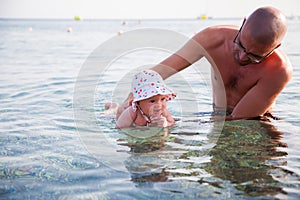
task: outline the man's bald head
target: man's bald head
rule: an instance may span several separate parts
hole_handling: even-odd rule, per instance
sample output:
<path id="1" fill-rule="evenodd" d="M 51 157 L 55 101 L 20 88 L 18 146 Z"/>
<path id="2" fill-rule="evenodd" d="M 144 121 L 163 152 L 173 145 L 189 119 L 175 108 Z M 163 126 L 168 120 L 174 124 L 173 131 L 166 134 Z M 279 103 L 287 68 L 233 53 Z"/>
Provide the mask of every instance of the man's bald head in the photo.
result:
<path id="1" fill-rule="evenodd" d="M 250 15 L 246 21 L 245 25 L 245 29 L 249 31 L 251 31 L 251 35 L 255 40 L 261 44 L 263 44 L 275 47 L 281 43 L 281 41 L 286 33 L 287 29 L 287 25 L 285 17 L 279 10 L 273 7 L 261 7 L 256 10 Z"/>

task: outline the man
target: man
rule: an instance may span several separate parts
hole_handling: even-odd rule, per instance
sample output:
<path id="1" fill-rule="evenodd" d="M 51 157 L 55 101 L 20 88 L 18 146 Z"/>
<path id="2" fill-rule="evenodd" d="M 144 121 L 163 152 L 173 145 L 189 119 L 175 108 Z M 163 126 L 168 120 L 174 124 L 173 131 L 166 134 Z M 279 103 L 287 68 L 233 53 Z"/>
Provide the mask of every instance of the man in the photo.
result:
<path id="1" fill-rule="evenodd" d="M 277 9 L 273 7 L 261 7 L 256 10 L 250 15 L 248 19 L 245 18 L 241 27 L 229 26 L 215 26 L 207 28 L 199 32 L 174 54 L 169 57 L 153 68 L 156 71 L 165 79 L 173 74 L 182 70 L 205 56 L 212 66 L 213 103 L 215 112 L 226 111 L 227 119 L 233 119 L 250 118 L 264 115 L 270 112 L 275 100 L 291 78 L 292 74 L 292 67 L 285 53 L 278 48 L 287 30 L 287 24 L 284 15 Z M 129 100 L 125 101 L 123 105 L 130 104 L 130 96 Z"/>

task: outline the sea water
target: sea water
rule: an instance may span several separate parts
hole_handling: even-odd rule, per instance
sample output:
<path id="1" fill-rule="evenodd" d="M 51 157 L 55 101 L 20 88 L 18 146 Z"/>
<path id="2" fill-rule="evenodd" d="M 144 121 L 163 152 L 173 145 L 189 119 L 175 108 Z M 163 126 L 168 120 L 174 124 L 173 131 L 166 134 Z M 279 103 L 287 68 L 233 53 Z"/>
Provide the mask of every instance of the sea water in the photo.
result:
<path id="1" fill-rule="evenodd" d="M 300 130 L 299 94 L 298 89 L 300 84 L 299 21 L 290 19 L 288 32 L 281 47 L 288 55 L 294 68 L 293 78 L 277 99 L 274 113 L 283 120 L 266 122 L 251 120 L 241 120 L 222 123 L 210 121 L 210 116 L 212 109 L 211 85 L 209 79 L 210 71 L 208 63 L 203 60 L 167 80 L 168 85 L 176 91 L 177 97 L 174 101 L 168 102 L 168 107 L 177 121 L 176 126 L 168 130 L 148 129 L 119 131 L 114 128 L 115 122 L 114 114 L 105 112 L 104 103 L 111 100 L 121 103 L 129 92 L 131 75 L 138 69 L 148 68 L 159 62 L 171 53 L 176 47 L 202 29 L 211 25 L 222 24 L 241 25 L 242 19 L 210 19 L 208 20 L 130 20 L 124 23 L 120 20 L 0 20 L 0 154 L 0 199 L 214 199 L 298 199 L 300 195 L 300 152 L 298 141 Z M 125 47 L 131 47 L 120 52 L 124 40 L 131 31 L 137 31 L 137 40 L 125 40 Z M 161 40 L 155 44 L 151 34 L 138 34 L 145 30 L 155 34 Z M 140 35 L 145 43 L 141 44 L 137 42 Z M 92 78 L 85 81 L 85 72 Z M 170 41 L 175 42 L 175 46 L 168 42 L 168 35 Z M 179 44 L 173 39 L 178 38 Z"/>

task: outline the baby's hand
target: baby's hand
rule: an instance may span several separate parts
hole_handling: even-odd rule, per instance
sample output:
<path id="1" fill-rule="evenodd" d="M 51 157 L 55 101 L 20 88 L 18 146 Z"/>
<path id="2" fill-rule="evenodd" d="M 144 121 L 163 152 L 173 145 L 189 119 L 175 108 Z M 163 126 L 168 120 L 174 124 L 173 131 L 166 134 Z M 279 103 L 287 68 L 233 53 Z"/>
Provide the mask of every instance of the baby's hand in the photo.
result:
<path id="1" fill-rule="evenodd" d="M 151 123 L 148 125 L 151 126 L 161 127 L 163 128 L 168 126 L 168 123 L 166 117 L 162 116 L 152 116 L 150 117 Z"/>

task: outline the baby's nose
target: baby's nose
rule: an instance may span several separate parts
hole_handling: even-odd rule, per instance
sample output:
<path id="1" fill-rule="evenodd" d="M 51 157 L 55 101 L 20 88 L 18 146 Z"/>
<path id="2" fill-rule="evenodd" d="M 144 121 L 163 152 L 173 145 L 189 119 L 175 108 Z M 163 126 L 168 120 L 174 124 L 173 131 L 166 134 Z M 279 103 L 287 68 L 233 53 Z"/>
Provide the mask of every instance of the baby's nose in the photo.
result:
<path id="1" fill-rule="evenodd" d="M 154 111 L 159 110 L 163 109 L 162 108 L 162 105 L 160 104 L 156 104 L 158 105 L 154 105 L 153 108 Z"/>
<path id="2" fill-rule="evenodd" d="M 160 116 L 161 114 L 162 106 L 160 105 L 155 105 L 150 109 L 152 110 L 151 113 L 152 116 Z"/>

